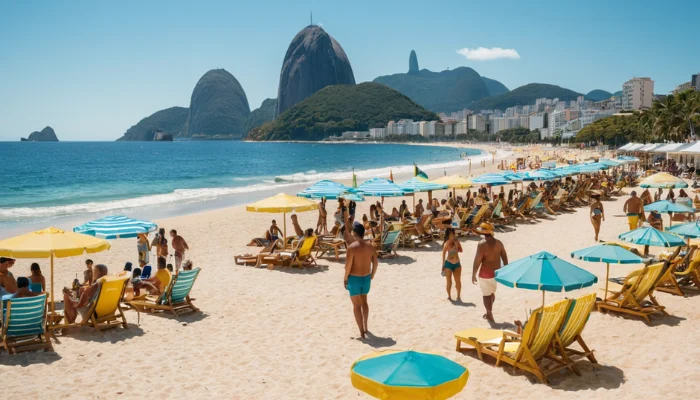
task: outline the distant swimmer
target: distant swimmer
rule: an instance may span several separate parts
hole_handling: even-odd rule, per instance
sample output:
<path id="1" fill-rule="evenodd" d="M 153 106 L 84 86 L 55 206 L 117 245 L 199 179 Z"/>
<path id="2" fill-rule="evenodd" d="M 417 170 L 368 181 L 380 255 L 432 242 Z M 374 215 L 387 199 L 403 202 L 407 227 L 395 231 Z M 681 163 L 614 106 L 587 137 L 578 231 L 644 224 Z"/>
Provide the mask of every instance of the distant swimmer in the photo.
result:
<path id="1" fill-rule="evenodd" d="M 344 282 L 344 287 L 348 290 L 353 307 L 354 316 L 362 338 L 366 338 L 366 334 L 368 331 L 368 319 L 369 309 L 367 299 L 372 279 L 376 273 L 378 265 L 377 253 L 373 246 L 364 240 L 365 229 L 361 224 L 357 224 L 352 227 L 352 233 L 354 238 L 354 242 L 348 246 L 346 260 Z"/>
<path id="2" fill-rule="evenodd" d="M 477 285 L 477 272 L 479 277 L 478 281 L 481 289 L 486 313 L 483 317 L 489 321 L 494 322 L 492 308 L 495 301 L 495 294 L 497 286 L 495 279 L 495 271 L 508 264 L 508 258 L 504 246 L 502 242 L 494 238 L 494 226 L 488 223 L 482 223 L 475 231 L 479 234 L 484 236 L 483 240 L 479 242 L 474 260 L 473 267 L 472 283 Z"/>

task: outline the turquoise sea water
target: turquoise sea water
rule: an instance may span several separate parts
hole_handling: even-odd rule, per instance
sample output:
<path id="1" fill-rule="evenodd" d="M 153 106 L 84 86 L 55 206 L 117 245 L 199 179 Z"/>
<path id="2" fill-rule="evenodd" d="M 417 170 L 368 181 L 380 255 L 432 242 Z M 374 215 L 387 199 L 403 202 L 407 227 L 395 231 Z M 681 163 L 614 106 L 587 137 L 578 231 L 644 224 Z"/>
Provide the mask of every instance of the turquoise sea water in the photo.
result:
<path id="1" fill-rule="evenodd" d="M 0 226 L 19 222 L 85 214 L 113 214 L 142 207 L 159 207 L 206 202 L 224 196 L 249 194 L 308 183 L 324 179 L 350 179 L 354 167 L 359 182 L 376 176 L 385 177 L 389 168 L 395 175 L 412 171 L 413 162 L 428 172 L 464 163 L 459 154 L 479 155 L 480 151 L 443 147 L 378 144 L 251 143 L 230 141 L 185 141 L 181 142 L 114 142 L 0 143 L 0 175 L 3 179 L 3 193 L 0 197 Z"/>

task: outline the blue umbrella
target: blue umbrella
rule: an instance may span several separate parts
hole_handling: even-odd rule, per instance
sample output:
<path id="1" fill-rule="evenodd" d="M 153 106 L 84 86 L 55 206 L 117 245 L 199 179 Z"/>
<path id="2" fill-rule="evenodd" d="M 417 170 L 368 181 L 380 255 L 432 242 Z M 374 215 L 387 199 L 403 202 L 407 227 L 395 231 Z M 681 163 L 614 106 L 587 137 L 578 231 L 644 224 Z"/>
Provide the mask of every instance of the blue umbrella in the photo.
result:
<path id="1" fill-rule="evenodd" d="M 154 231 L 158 228 L 156 224 L 148 221 L 138 220 L 122 216 L 106 216 L 106 217 L 77 226 L 72 230 L 75 232 L 89 235 L 105 239 L 132 238 L 136 237 L 140 234 Z"/>
<path id="2" fill-rule="evenodd" d="M 590 286 L 598 281 L 597 277 L 589 272 L 570 263 L 546 251 L 543 251 L 515 261 L 497 270 L 495 276 L 496 281 L 510 287 L 534 290 L 541 290 L 543 294 L 543 307 L 545 291 L 561 292 L 575 290 Z"/>
<path id="3" fill-rule="evenodd" d="M 487 174 L 484 174 L 472 179 L 472 182 L 476 184 L 484 184 L 492 186 L 497 186 L 506 185 L 512 183 L 511 181 L 503 176 Z"/>
<path id="4" fill-rule="evenodd" d="M 389 197 L 395 197 L 409 195 L 414 191 L 403 189 L 388 179 L 382 178 L 374 178 L 359 185 L 357 191 L 366 196 Z"/>
<path id="5" fill-rule="evenodd" d="M 298 193 L 297 196 L 307 198 L 312 198 L 316 199 L 320 198 L 333 199 L 344 198 L 348 200 L 359 201 L 364 201 L 363 197 L 355 192 L 355 190 L 344 185 L 330 180 L 321 180 L 309 187 Z"/>
<path id="6" fill-rule="evenodd" d="M 606 263 L 606 285 L 605 290 L 607 296 L 610 263 L 623 264 L 643 263 L 644 259 L 624 248 L 618 245 L 609 243 L 604 243 L 576 251 L 571 253 L 571 257 L 591 262 L 602 262 Z"/>
<path id="7" fill-rule="evenodd" d="M 524 180 L 528 181 L 543 180 L 554 180 L 560 178 L 556 173 L 549 171 L 545 169 L 540 169 L 538 170 L 530 171 L 525 174 Z"/>
<path id="8" fill-rule="evenodd" d="M 666 228 L 666 231 L 673 233 L 680 236 L 685 237 L 689 239 L 692 238 L 696 238 L 700 237 L 700 222 L 691 222 L 684 224 L 678 225 Z"/>
<path id="9" fill-rule="evenodd" d="M 599 159 L 599 163 L 607 165 L 611 167 L 615 167 L 624 164 L 624 162 L 620 160 L 616 160 L 604 158 Z"/>
<path id="10" fill-rule="evenodd" d="M 693 213 L 696 211 L 684 205 L 676 203 L 666 200 L 661 200 L 648 205 L 644 206 L 644 210 L 648 212 L 651 211 L 656 211 L 660 213 Z"/>
<path id="11" fill-rule="evenodd" d="M 437 190 L 443 190 L 448 188 L 448 186 L 431 182 L 425 179 L 417 177 L 413 177 L 407 181 L 402 183 L 398 185 L 401 189 L 405 191 L 420 192 L 425 192 Z"/>
<path id="12" fill-rule="evenodd" d="M 648 246 L 669 247 L 683 246 L 685 243 L 682 238 L 674 234 L 660 231 L 652 227 L 643 227 L 619 235 L 619 239 L 629 242 L 645 246 L 644 255 L 648 255 Z"/>

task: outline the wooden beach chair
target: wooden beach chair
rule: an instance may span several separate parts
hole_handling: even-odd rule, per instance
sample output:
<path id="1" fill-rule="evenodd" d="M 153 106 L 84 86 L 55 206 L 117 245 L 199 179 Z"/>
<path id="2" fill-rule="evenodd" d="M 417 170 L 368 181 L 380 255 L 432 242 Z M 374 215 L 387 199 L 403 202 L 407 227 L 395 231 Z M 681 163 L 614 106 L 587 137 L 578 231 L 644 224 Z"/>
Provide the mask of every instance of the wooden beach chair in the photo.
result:
<path id="1" fill-rule="evenodd" d="M 547 376 L 564 368 L 568 368 L 576 372 L 568 358 L 564 349 L 557 337 L 557 333 L 569 309 L 570 300 L 564 300 L 534 311 L 522 334 L 518 334 L 514 332 L 475 328 L 459 332 L 455 336 L 457 342 L 456 350 L 462 352 L 462 344 L 466 344 L 476 349 L 479 359 L 483 360 L 483 354 L 496 358 L 496 367 L 502 362 L 506 362 L 514 367 L 533 374 L 543 383 L 548 383 Z M 542 363 L 546 357 L 555 362 L 556 366 L 546 370 Z M 561 358 L 557 357 L 553 349 L 559 352 Z"/>
<path id="2" fill-rule="evenodd" d="M 467 219 L 467 223 L 465 225 L 461 230 L 467 234 L 471 234 L 478 235 L 475 231 L 476 227 L 477 229 L 483 221 L 490 209 L 488 204 L 483 204 L 473 216 L 471 220 Z"/>
<path id="3" fill-rule="evenodd" d="M 187 312 L 197 312 L 200 310 L 194 306 L 189 296 L 190 292 L 201 269 L 196 267 L 195 269 L 187 271 L 182 270 L 176 275 L 173 278 L 163 294 L 159 296 L 147 296 L 141 299 L 133 300 L 129 303 L 138 312 L 138 321 L 140 324 L 140 313 L 143 312 L 151 313 L 159 311 L 171 311 L 176 317 Z"/>
<path id="4" fill-rule="evenodd" d="M 347 246 L 344 239 L 337 238 L 333 238 L 319 237 L 316 242 L 315 250 L 316 252 L 316 258 L 320 258 L 327 254 L 333 253 L 335 261 L 339 261 L 340 254 L 343 248 Z"/>
<path id="5" fill-rule="evenodd" d="M 0 331 L 0 338 L 2 347 L 10 354 L 17 354 L 18 352 L 36 350 L 53 351 L 52 345 L 48 334 L 46 325 L 47 317 L 46 311 L 47 297 L 46 293 L 38 296 L 12 299 L 5 300 L 3 307 L 2 329 Z"/>
<path id="6" fill-rule="evenodd" d="M 54 331 L 73 327 L 90 326 L 99 332 L 103 330 L 121 326 L 126 329 L 128 328 L 127 322 L 121 304 L 130 277 L 125 277 L 109 276 L 100 278 L 100 285 L 99 290 L 94 299 L 89 305 L 89 308 L 85 318 L 78 323 L 71 323 L 52 325 L 48 328 Z"/>
<path id="7" fill-rule="evenodd" d="M 663 306 L 661 306 L 653 295 L 654 288 L 663 274 L 665 263 L 658 263 L 642 269 L 634 271 L 628 275 L 622 285 L 610 284 L 615 286 L 604 300 L 597 302 L 597 308 L 600 313 L 604 310 L 627 314 L 642 317 L 648 325 L 651 323 L 649 316 L 656 313 L 668 314 Z M 649 300 L 645 300 L 648 296 Z"/>
<path id="8" fill-rule="evenodd" d="M 573 300 L 571 302 L 569 310 L 561 328 L 557 334 L 562 347 L 563 347 L 569 360 L 586 357 L 591 363 L 598 363 L 593 355 L 593 351 L 588 348 L 581 335 L 596 303 L 596 292 L 592 293 Z M 581 350 L 570 348 L 574 342 L 577 342 Z"/>
<path id="9" fill-rule="evenodd" d="M 399 256 L 396 252 L 396 248 L 398 245 L 401 232 L 399 231 L 389 231 L 385 233 L 383 239 L 381 243 L 377 249 L 377 253 L 379 258 L 395 258 Z"/>
<path id="10" fill-rule="evenodd" d="M 682 269 L 673 271 L 679 285 L 685 286 L 689 286 L 694 285 L 696 289 L 700 290 L 700 252 L 696 252 L 695 256 L 685 269 Z"/>
<path id="11" fill-rule="evenodd" d="M 281 257 L 283 264 L 286 263 L 286 258 L 290 259 L 288 264 L 292 267 L 298 267 L 302 268 L 306 266 L 317 266 L 316 261 L 311 253 L 316 244 L 316 236 L 307 237 L 298 245 L 298 250 L 291 253 L 284 252 L 278 253 Z"/>
<path id="12" fill-rule="evenodd" d="M 691 245 L 687 250 L 685 256 L 678 256 L 681 247 L 677 248 L 673 256 L 669 258 L 670 267 L 665 269 L 664 273 L 658 281 L 655 290 L 681 296 L 685 295 L 676 277 L 676 271 L 681 270 L 684 266 L 689 267 L 690 264 L 697 252 L 697 245 Z"/>
<path id="13" fill-rule="evenodd" d="M 262 248 L 258 254 L 250 254 L 238 255 L 234 256 L 234 260 L 235 264 L 240 265 L 257 265 L 260 257 L 260 255 L 269 255 L 273 254 L 278 245 L 278 241 L 270 241 L 266 246 Z"/>

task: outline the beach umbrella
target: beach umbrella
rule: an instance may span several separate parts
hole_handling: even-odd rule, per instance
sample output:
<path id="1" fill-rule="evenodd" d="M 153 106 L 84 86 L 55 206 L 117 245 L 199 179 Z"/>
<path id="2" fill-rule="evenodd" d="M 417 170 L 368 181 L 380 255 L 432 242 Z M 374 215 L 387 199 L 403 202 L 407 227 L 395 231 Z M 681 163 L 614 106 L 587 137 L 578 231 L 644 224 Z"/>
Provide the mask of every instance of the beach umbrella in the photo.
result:
<path id="1" fill-rule="evenodd" d="M 685 244 L 682 238 L 672 233 L 664 232 L 658 230 L 652 227 L 642 227 L 619 235 L 618 238 L 624 241 L 645 246 L 644 251 L 644 255 L 647 256 L 649 246 L 666 247 L 672 247 L 681 246 Z"/>
<path id="2" fill-rule="evenodd" d="M 571 257 L 582 260 L 592 262 L 601 262 L 606 263 L 606 270 L 605 287 L 606 297 L 607 299 L 609 272 L 610 263 L 619 264 L 629 264 L 644 263 L 644 259 L 624 248 L 618 245 L 610 243 L 605 243 L 575 251 L 571 253 Z"/>
<path id="3" fill-rule="evenodd" d="M 398 185 L 401 189 L 406 191 L 419 192 L 428 192 L 428 198 L 431 202 L 432 191 L 437 190 L 443 190 L 448 188 L 448 186 L 443 184 L 438 184 L 417 176 L 414 177 L 405 182 Z M 415 195 L 413 201 L 415 208 Z"/>
<path id="4" fill-rule="evenodd" d="M 408 195 L 412 194 L 412 190 L 403 189 L 390 180 L 382 178 L 374 178 L 367 181 L 358 186 L 358 192 L 366 196 L 387 197 L 395 197 Z"/>
<path id="5" fill-rule="evenodd" d="M 279 194 L 246 206 L 246 211 L 252 212 L 273 213 L 283 213 L 283 226 L 284 240 L 286 244 L 286 214 L 290 212 L 303 212 L 317 210 L 318 208 L 318 204 L 310 200 L 296 196 L 292 196 L 284 193 L 279 193 Z"/>
<path id="6" fill-rule="evenodd" d="M 0 241 L 0 256 L 14 258 L 50 258 L 51 277 L 50 275 L 52 314 L 54 310 L 54 258 L 62 258 L 79 256 L 85 253 L 91 254 L 110 249 L 111 245 L 107 240 L 79 233 L 69 232 L 53 227 L 28 233 Z"/>
<path id="7" fill-rule="evenodd" d="M 73 232 L 80 233 L 104 239 L 135 238 L 139 235 L 155 231 L 158 225 L 152 222 L 134 219 L 122 216 L 107 216 L 100 219 L 89 222 L 73 228 Z"/>
<path id="8" fill-rule="evenodd" d="M 546 251 L 543 251 L 515 261 L 497 270 L 495 276 L 496 281 L 509 287 L 542 291 L 542 305 L 544 308 L 545 291 L 558 292 L 575 290 L 590 286 L 597 282 L 597 277 L 589 272 L 570 263 Z"/>
<path id="9" fill-rule="evenodd" d="M 512 183 L 511 181 L 503 176 L 499 175 L 491 174 L 483 174 L 471 180 L 475 184 L 483 184 L 491 186 L 497 186 L 506 185 Z"/>
<path id="10" fill-rule="evenodd" d="M 686 238 L 689 246 L 690 243 L 690 238 L 700 238 L 700 222 L 692 222 L 684 224 L 668 227 L 665 230 L 672 233 Z"/>
<path id="11" fill-rule="evenodd" d="M 669 174 L 665 172 L 660 172 L 650 176 L 646 178 L 641 181 L 640 186 L 643 188 L 687 188 L 688 184 L 682 179 Z"/>
<path id="12" fill-rule="evenodd" d="M 444 184 L 453 189 L 465 189 L 473 187 L 474 185 L 471 180 L 462 177 L 457 175 L 451 176 L 445 176 L 432 180 L 431 182 L 439 184 Z"/>
<path id="13" fill-rule="evenodd" d="M 355 192 L 355 190 L 344 185 L 330 180 L 322 180 L 315 183 L 311 186 L 298 193 L 297 196 L 306 198 L 319 199 L 321 198 L 332 199 L 344 198 L 348 200 L 359 201 L 364 201 L 363 197 Z"/>
<path id="14" fill-rule="evenodd" d="M 538 170 L 528 171 L 525 175 L 524 180 L 528 181 L 543 180 L 554 180 L 560 177 L 554 173 L 549 171 L 545 169 L 540 169 Z"/>
<path id="15" fill-rule="evenodd" d="M 617 160 L 605 158 L 599 160 L 599 163 L 602 164 L 606 165 L 610 167 L 616 167 L 624 164 L 624 162 L 620 160 Z"/>
<path id="16" fill-rule="evenodd" d="M 358 359 L 351 367 L 351 382 L 354 387 L 378 399 L 447 399 L 462 391 L 466 384 L 469 376 L 468 370 L 461 365 L 439 355 L 414 351 L 384 350 L 371 353 Z"/>
<path id="17" fill-rule="evenodd" d="M 656 211 L 660 213 L 665 213 L 669 214 L 674 213 L 694 213 L 695 210 L 684 205 L 666 200 L 661 200 L 644 206 L 644 210 L 648 212 L 651 211 Z M 670 217 L 670 224 L 672 225 L 673 221 Z"/>

